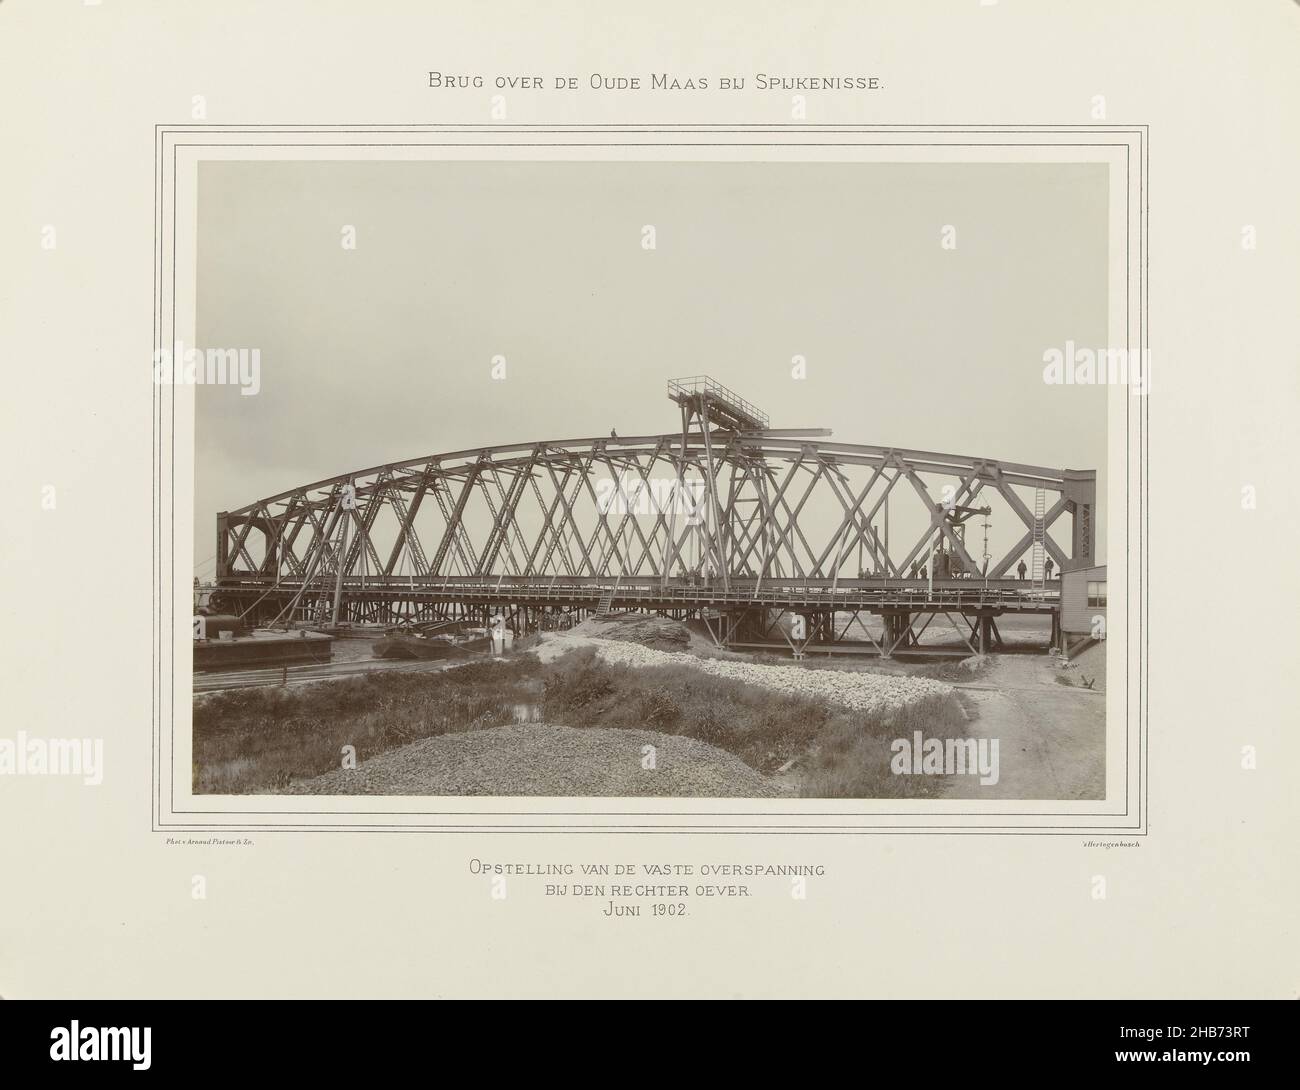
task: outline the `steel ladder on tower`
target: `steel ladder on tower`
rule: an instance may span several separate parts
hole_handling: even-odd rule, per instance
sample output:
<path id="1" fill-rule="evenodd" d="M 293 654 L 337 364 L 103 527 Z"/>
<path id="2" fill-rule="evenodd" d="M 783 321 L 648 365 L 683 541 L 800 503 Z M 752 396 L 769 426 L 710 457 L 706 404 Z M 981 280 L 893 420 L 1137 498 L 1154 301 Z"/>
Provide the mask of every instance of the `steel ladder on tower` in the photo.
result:
<path id="1" fill-rule="evenodd" d="M 1045 590 L 1045 561 L 1046 557 L 1045 540 L 1046 535 L 1045 524 L 1045 494 L 1043 488 L 1035 489 L 1034 506 L 1034 520 L 1032 532 L 1031 576 L 1033 590 Z"/>

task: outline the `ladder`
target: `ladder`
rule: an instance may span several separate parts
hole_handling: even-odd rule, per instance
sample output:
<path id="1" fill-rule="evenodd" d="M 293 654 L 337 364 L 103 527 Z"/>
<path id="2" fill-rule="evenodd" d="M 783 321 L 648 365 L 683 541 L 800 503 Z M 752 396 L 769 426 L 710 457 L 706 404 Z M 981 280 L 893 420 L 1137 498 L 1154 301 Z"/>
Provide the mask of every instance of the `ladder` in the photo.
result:
<path id="1" fill-rule="evenodd" d="M 603 592 L 594 615 L 601 617 L 608 616 L 611 611 L 613 601 L 621 582 L 622 574 L 620 573 L 612 587 Z"/>
<path id="2" fill-rule="evenodd" d="M 1035 489 L 1034 506 L 1034 522 L 1032 532 L 1031 575 L 1033 590 L 1045 590 L 1045 494 L 1043 488 Z"/>

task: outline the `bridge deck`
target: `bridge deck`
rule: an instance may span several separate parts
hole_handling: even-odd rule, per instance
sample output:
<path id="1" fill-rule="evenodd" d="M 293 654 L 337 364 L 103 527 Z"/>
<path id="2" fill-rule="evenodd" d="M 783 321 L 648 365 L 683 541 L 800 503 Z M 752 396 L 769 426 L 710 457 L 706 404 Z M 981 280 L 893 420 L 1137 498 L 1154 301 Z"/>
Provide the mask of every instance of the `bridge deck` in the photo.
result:
<path id="1" fill-rule="evenodd" d="M 343 581 L 344 594 L 349 600 L 455 602 L 480 605 L 591 606 L 612 591 L 611 609 L 677 610 L 770 608 L 821 613 L 842 611 L 1004 613 L 1047 614 L 1059 609 L 1059 583 L 1036 589 L 1021 580 L 937 580 L 932 587 L 920 580 L 855 580 L 823 585 L 800 582 L 796 585 L 732 585 L 728 590 L 717 586 L 680 584 L 617 584 L 612 581 L 583 579 L 530 581 L 503 577 L 489 582 L 450 579 L 433 582 L 394 577 L 350 578 Z M 278 599 L 295 596 L 303 584 L 294 580 L 270 581 L 230 578 L 220 583 L 218 591 L 245 602 L 260 596 Z M 306 595 L 331 598 L 336 586 L 332 579 L 309 584 Z"/>

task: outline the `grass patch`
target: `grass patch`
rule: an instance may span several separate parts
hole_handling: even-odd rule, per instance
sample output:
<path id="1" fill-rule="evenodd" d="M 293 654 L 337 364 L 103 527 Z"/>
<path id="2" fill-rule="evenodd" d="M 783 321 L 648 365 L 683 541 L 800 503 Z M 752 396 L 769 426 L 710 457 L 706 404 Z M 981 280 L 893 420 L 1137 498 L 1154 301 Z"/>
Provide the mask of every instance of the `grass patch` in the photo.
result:
<path id="1" fill-rule="evenodd" d="M 639 668 L 607 664 L 590 648 L 577 650 L 554 662 L 544 684 L 544 717 L 545 721 L 589 728 L 647 729 L 687 736 L 729 751 L 760 772 L 770 773 L 799 758 L 800 796 L 820 798 L 931 798 L 943 791 L 943 777 L 894 775 L 890 770 L 891 742 L 920 729 L 927 737 L 954 738 L 967 736 L 966 718 L 953 695 L 929 697 L 896 712 L 869 714 L 815 700 L 790 696 L 703 673 L 687 664 Z"/>
<path id="2" fill-rule="evenodd" d="M 197 793 L 274 793 L 295 780 L 339 769 L 344 746 L 355 746 L 358 762 L 419 739 L 461 731 L 487 729 L 515 722 L 515 706 L 541 704 L 541 721 L 578 728 L 648 730 L 693 738 L 730 752 L 761 773 L 770 774 L 793 762 L 801 796 L 821 798 L 923 798 L 942 793 L 943 777 L 893 775 L 890 770 L 891 741 L 919 729 L 928 737 L 965 737 L 967 722 L 953 696 L 932 697 L 892 713 L 867 714 L 817 700 L 783 694 L 707 674 L 688 664 L 635 668 L 602 662 L 592 648 L 582 648 L 544 665 L 531 654 L 474 663 L 437 673 L 377 672 L 337 681 L 282 688 L 262 688 L 219 693 L 194 703 L 193 789 Z"/>
<path id="3" fill-rule="evenodd" d="M 896 775 L 890 769 L 891 745 L 896 738 L 910 738 L 914 731 L 920 731 L 928 738 L 962 738 L 967 736 L 966 720 L 953 695 L 927 697 L 883 717 L 838 715 L 823 733 L 805 768 L 800 795 L 813 798 L 931 798 L 942 794 L 946 778 L 938 776 Z"/>
<path id="4" fill-rule="evenodd" d="M 707 674 L 687 664 L 637 668 L 604 663 L 591 648 L 581 648 L 554 662 L 544 684 L 543 717 L 547 722 L 586 728 L 646 729 L 690 737 L 733 753 L 759 772 L 771 772 L 806 751 L 828 718 L 829 710 L 819 702 L 787 697 Z"/>
<path id="5" fill-rule="evenodd" d="M 283 788 L 294 778 L 315 776 L 341 767 L 343 746 L 354 746 L 358 762 L 419 739 L 452 732 L 487 728 L 514 722 L 514 705 L 535 702 L 540 690 L 540 664 L 530 655 L 515 659 L 477 662 L 436 673 L 375 672 L 358 677 L 292 687 L 237 690 L 215 694 L 193 704 L 193 792 L 198 793 L 269 793 Z"/>

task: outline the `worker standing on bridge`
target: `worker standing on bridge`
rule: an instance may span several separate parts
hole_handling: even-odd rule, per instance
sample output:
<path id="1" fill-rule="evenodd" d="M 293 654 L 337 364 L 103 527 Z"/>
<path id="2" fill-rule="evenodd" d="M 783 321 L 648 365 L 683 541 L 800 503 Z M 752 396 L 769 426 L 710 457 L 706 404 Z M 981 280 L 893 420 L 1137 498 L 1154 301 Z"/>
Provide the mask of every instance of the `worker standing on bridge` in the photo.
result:
<path id="1" fill-rule="evenodd" d="M 1024 560 L 1021 559 L 1017 567 L 1018 575 L 1019 579 L 1023 581 L 1025 578 L 1027 569 Z"/>
<path id="2" fill-rule="evenodd" d="M 1052 578 L 1054 563 L 1053 559 L 1049 556 L 1045 562 L 1045 577 L 1049 582 Z"/>

